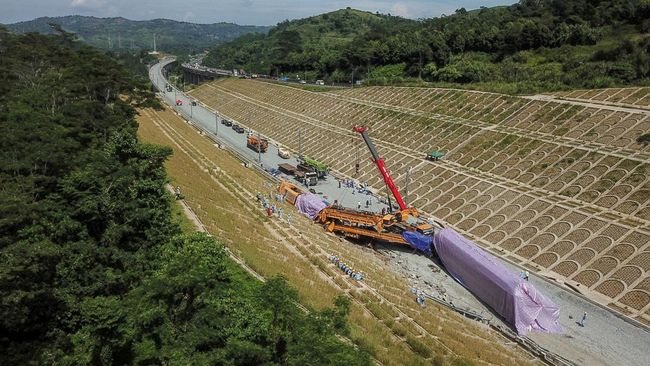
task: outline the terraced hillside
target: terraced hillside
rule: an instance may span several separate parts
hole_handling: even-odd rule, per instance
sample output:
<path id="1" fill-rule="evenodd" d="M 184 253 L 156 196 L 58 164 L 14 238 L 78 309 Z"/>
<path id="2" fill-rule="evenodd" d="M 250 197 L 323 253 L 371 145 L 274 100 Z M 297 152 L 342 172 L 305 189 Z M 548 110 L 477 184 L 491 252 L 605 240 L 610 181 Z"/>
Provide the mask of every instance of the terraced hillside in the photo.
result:
<path id="1" fill-rule="evenodd" d="M 381 190 L 382 183 L 358 136 L 351 131 L 351 125 L 371 126 L 371 134 L 394 177 L 400 182 L 407 169 L 411 167 L 410 203 L 448 223 L 493 252 L 530 269 L 566 282 L 588 296 L 642 322 L 650 324 L 650 147 L 638 143 L 636 138 L 650 131 L 650 111 L 568 101 L 529 99 L 487 93 L 440 89 L 374 87 L 318 93 L 250 80 L 224 80 L 201 86 L 193 92 L 194 96 L 229 117 L 257 130 L 296 150 L 300 132 L 305 153 L 325 161 L 340 173 L 357 178 Z M 448 154 L 442 161 L 430 162 L 422 159 L 429 150 L 442 150 Z M 361 165 L 358 174 L 354 166 L 357 162 Z"/>
<path id="2" fill-rule="evenodd" d="M 615 88 L 584 90 L 576 90 L 574 91 L 553 93 L 551 94 L 567 100 L 587 101 L 589 102 L 616 105 L 637 107 L 650 110 L 650 87 L 645 87 L 641 88 Z"/>

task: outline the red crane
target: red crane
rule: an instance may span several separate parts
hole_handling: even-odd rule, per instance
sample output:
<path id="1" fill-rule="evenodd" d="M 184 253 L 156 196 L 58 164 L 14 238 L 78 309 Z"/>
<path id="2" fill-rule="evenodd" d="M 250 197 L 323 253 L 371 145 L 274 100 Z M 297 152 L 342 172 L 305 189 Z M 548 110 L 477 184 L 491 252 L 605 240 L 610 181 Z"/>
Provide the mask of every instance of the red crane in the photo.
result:
<path id="1" fill-rule="evenodd" d="M 383 159 L 378 154 L 373 144 L 368 135 L 366 127 L 356 126 L 353 131 L 360 133 L 364 141 L 368 147 L 370 151 L 373 161 L 376 165 L 386 184 L 392 193 L 396 200 L 399 206 L 401 211 L 407 210 L 408 209 L 393 180 L 387 170 Z"/>

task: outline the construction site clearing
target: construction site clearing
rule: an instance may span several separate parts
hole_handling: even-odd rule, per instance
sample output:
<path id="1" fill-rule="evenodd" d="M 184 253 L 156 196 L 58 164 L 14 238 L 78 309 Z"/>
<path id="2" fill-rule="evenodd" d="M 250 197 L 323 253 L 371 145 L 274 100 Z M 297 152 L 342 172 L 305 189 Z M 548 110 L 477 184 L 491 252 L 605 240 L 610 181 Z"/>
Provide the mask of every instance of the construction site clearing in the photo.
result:
<path id="1" fill-rule="evenodd" d="M 295 150 L 301 133 L 304 153 L 321 158 L 341 174 L 377 188 L 383 183 L 368 159 L 358 159 L 359 140 L 353 144 L 340 143 L 356 138 L 349 126 L 359 123 L 371 127 L 381 155 L 390 157 L 387 167 L 400 182 L 411 168 L 410 204 L 450 225 L 488 250 L 533 272 L 562 283 L 625 316 L 650 325 L 650 173 L 650 145 L 638 141 L 650 128 L 650 110 L 534 97 L 517 97 L 481 92 L 426 88 L 373 87 L 318 93 L 254 81 L 226 79 L 203 85 L 192 91 L 192 96 L 234 118 L 250 118 L 250 127 Z M 423 157 L 432 149 L 446 152 L 445 158 L 435 162 L 424 161 Z"/>
<path id="2" fill-rule="evenodd" d="M 311 191 L 320 182 L 311 180 L 303 180 L 295 184 L 286 182 L 279 184 L 278 191 L 286 200 L 320 224 L 326 231 L 338 233 L 354 239 L 373 239 L 378 252 L 385 253 L 393 270 L 404 275 L 411 283 L 412 288 L 418 295 L 425 294 L 428 298 L 462 313 L 466 316 L 491 324 L 506 334 L 512 334 L 512 330 L 522 333 L 517 324 L 487 298 L 482 296 L 483 303 L 462 293 L 466 290 L 456 282 L 449 280 L 449 274 L 463 282 L 471 290 L 470 277 L 465 274 L 465 280 L 458 278 L 459 272 L 453 269 L 439 267 L 444 259 L 433 261 L 422 255 L 413 255 L 411 248 L 416 248 L 425 253 L 437 254 L 433 239 L 438 231 L 449 233 L 449 229 L 443 229 L 443 225 L 429 215 L 423 216 L 414 207 L 407 207 L 375 148 L 368 138 L 366 129 L 358 126 L 354 131 L 362 135 L 381 178 L 400 207 L 395 213 L 389 197 L 387 205 L 379 205 L 386 213 L 379 214 L 377 208 L 360 210 L 361 201 L 356 206 L 348 201 L 348 207 L 320 198 L 321 205 L 315 205 L 314 201 L 306 204 L 307 209 L 301 209 L 300 197 L 311 195 L 297 187 L 299 183 Z M 614 349 L 605 356 L 600 345 L 609 343 L 601 339 L 588 339 L 584 344 L 565 342 L 561 338 L 539 337 L 514 337 L 521 343 L 530 342 L 524 347 L 539 356 L 548 358 L 547 362 L 558 364 L 583 363 L 583 362 L 608 364 L 623 360 L 627 364 L 637 364 L 647 350 L 642 347 L 630 352 L 622 352 L 620 348 L 625 348 L 624 343 L 617 347 L 616 342 L 608 344 Z M 508 263 L 504 263 L 483 276 L 484 279 L 501 270 L 501 266 L 507 266 L 510 273 L 508 279 L 530 291 L 533 286 L 517 277 L 519 269 Z M 548 290 L 557 296 L 559 289 L 540 280 L 535 286 L 542 285 L 544 293 Z M 287 163 L 278 169 L 287 175 L 301 171 Z M 309 172 L 317 175 L 317 179 L 327 180 L 325 169 Z M 249 135 L 248 147 L 260 154 L 260 142 L 250 143 Z M 532 330 L 543 323 L 535 319 L 526 330 Z M 563 318 L 564 334 L 574 334 L 573 328 L 568 329 Z M 485 303 L 489 304 L 492 310 L 503 316 L 498 316 L 485 307 Z M 431 160 L 436 161 L 444 155 L 439 153 Z M 456 241 L 470 242 L 459 236 Z M 421 263 L 416 269 L 408 264 Z M 415 243 L 407 237 L 415 234 Z M 373 197 L 373 203 L 380 203 L 379 198 Z M 237 120 L 236 116 L 228 115 L 228 119 Z M 469 252 L 481 249 L 469 247 Z M 645 329 L 639 328 L 640 334 L 645 334 Z M 540 330 L 549 331 L 548 327 Z"/>
<path id="3" fill-rule="evenodd" d="M 275 193 L 274 186 L 269 179 L 246 167 L 237 158 L 218 148 L 192 126 L 169 111 L 161 112 L 146 110 L 141 113 L 139 133 L 149 142 L 172 146 L 174 154 L 166 166 L 175 184 L 182 186 L 186 204 L 202 219 L 206 229 L 229 247 L 233 254 L 256 272 L 265 277 L 281 274 L 299 291 L 301 304 L 313 309 L 321 309 L 329 305 L 338 293 L 348 294 L 353 301 L 350 317 L 351 340 L 364 346 L 380 364 L 389 365 L 405 364 L 416 365 L 431 364 L 433 353 L 451 361 L 456 357 L 481 358 L 476 364 L 537 364 L 534 357 L 517 349 L 512 342 L 487 331 L 486 327 L 465 322 L 454 314 L 433 306 L 421 307 L 407 298 L 406 284 L 397 276 L 385 270 L 386 264 L 382 256 L 369 256 L 369 249 L 359 246 L 352 246 L 329 235 L 322 235 L 322 230 L 307 218 L 295 214 L 290 226 L 275 219 L 265 220 L 262 209 L 255 201 L 256 191 Z M 364 281 L 350 281 L 327 262 L 332 252 L 365 274 Z M 437 334 L 439 327 L 449 328 L 442 334 Z"/>

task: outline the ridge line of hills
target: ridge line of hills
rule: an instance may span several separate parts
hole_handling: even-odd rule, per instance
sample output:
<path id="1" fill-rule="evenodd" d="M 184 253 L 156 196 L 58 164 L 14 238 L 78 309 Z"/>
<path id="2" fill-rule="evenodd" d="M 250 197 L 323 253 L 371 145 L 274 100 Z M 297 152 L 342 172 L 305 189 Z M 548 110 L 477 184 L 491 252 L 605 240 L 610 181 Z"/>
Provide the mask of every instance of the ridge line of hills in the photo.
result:
<path id="1" fill-rule="evenodd" d="M 53 33 L 50 24 L 55 23 L 60 25 L 63 30 L 73 33 L 82 41 L 94 47 L 111 50 L 136 48 L 141 49 L 153 49 L 153 34 L 156 33 L 156 41 L 158 48 L 170 53 L 183 54 L 200 52 L 216 45 L 233 40 L 243 35 L 256 32 L 265 33 L 271 28 L 267 26 L 239 25 L 234 23 L 221 22 L 208 24 L 200 24 L 161 18 L 149 20 L 132 20 L 122 17 L 103 18 L 90 16 L 71 15 L 59 17 L 40 17 L 33 20 L 4 25 L 12 32 L 19 33 L 36 32 L 46 34 Z"/>

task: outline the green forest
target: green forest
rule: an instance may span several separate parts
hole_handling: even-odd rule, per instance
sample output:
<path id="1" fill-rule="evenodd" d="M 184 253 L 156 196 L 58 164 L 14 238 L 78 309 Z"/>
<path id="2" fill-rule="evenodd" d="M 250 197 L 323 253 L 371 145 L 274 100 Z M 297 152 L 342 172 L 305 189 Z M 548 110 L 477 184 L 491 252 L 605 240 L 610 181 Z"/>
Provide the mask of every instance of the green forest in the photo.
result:
<path id="1" fill-rule="evenodd" d="M 206 65 L 228 68 L 240 67 L 252 73 L 314 80 L 318 78 L 345 83 L 360 79 L 369 84 L 430 83 L 434 85 L 482 89 L 514 93 L 575 88 L 591 88 L 648 84 L 650 77 L 650 0 L 522 0 L 515 5 L 471 10 L 459 9 L 453 14 L 436 18 L 416 20 L 346 9 L 299 20 L 282 22 L 266 34 L 251 34 L 214 48 L 205 59 Z"/>
<path id="2" fill-rule="evenodd" d="M 88 16 L 73 15 L 61 17 L 42 17 L 33 20 L 6 25 L 8 29 L 15 33 L 20 33 L 36 32 L 46 34 L 52 34 L 51 24 L 58 24 L 65 30 L 74 34 L 85 43 L 100 48 L 114 51 L 140 49 L 153 50 L 153 35 L 156 34 L 157 50 L 169 53 L 180 54 L 197 53 L 214 46 L 234 39 L 245 34 L 257 32 L 264 33 L 270 28 L 266 26 L 251 26 L 228 23 L 198 24 L 167 19 L 159 19 L 136 21 L 119 17 L 107 18 L 100 18 Z"/>
<path id="3" fill-rule="evenodd" d="M 163 165 L 172 149 L 143 143 L 137 139 L 136 107 L 160 107 L 143 78 L 128 72 L 127 67 L 104 53 L 75 41 L 71 34 L 59 31 L 59 35 L 14 35 L 0 28 L 0 176 L 0 365 L 163 365 L 370 365 L 369 355 L 340 339 L 349 332 L 346 320 L 350 305 L 348 298 L 338 297 L 330 309 L 305 313 L 297 305 L 297 293 L 280 276 L 261 283 L 233 264 L 222 245 L 206 234 L 184 232 L 172 213 L 174 202 L 163 186 L 169 181 Z"/>

